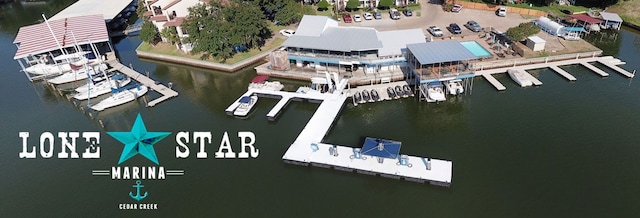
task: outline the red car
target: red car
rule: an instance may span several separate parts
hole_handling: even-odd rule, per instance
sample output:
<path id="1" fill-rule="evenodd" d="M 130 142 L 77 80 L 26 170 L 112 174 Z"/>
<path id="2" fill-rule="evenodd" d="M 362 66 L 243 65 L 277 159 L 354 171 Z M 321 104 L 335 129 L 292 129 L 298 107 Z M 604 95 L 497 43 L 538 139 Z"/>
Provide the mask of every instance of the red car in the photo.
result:
<path id="1" fill-rule="evenodd" d="M 351 23 L 353 21 L 351 15 L 347 13 L 343 14 L 343 21 L 346 23 Z"/>

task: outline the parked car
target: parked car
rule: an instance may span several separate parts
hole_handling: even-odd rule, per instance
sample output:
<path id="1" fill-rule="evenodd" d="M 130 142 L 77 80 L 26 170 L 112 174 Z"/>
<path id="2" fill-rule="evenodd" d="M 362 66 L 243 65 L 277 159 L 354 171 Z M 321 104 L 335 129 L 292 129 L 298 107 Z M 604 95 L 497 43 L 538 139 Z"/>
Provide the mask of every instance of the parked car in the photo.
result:
<path id="1" fill-rule="evenodd" d="M 456 4 L 452 7 L 451 11 L 453 12 L 457 12 L 456 13 L 461 11 L 463 7 L 462 5 Z"/>
<path id="2" fill-rule="evenodd" d="M 469 29 L 474 32 L 478 32 L 482 31 L 482 29 L 480 25 L 476 22 L 472 20 L 471 20 L 467 22 L 464 26 L 468 28 Z"/>
<path id="3" fill-rule="evenodd" d="M 498 16 L 505 17 L 507 12 L 507 11 L 506 7 L 502 6 L 496 11 L 496 15 Z"/>
<path id="4" fill-rule="evenodd" d="M 362 17 L 358 14 L 354 14 L 353 17 L 353 21 L 356 22 L 360 22 L 362 21 Z"/>
<path id="5" fill-rule="evenodd" d="M 412 16 L 413 14 L 412 15 L 412 10 L 410 9 L 405 9 L 404 11 L 404 15 L 408 17 Z"/>
<path id="6" fill-rule="evenodd" d="M 389 11 L 390 17 L 391 19 L 396 20 L 400 19 L 400 13 L 397 9 L 393 8 Z"/>
<path id="7" fill-rule="evenodd" d="M 351 15 L 347 13 L 344 13 L 343 16 L 343 21 L 346 23 L 351 23 L 352 21 Z"/>
<path id="8" fill-rule="evenodd" d="M 363 18 L 366 20 L 371 20 L 373 19 L 373 15 L 371 13 L 367 12 L 363 14 Z"/>
<path id="9" fill-rule="evenodd" d="M 462 34 L 461 29 L 458 24 L 454 23 L 451 23 L 448 28 L 451 33 L 456 34 Z"/>
<path id="10" fill-rule="evenodd" d="M 377 11 L 373 13 L 373 15 L 375 19 L 382 19 L 382 17 L 381 12 Z"/>
<path id="11" fill-rule="evenodd" d="M 427 29 L 428 31 L 428 32 L 434 36 L 439 37 L 443 36 L 443 32 L 442 31 L 439 27 L 435 26 L 431 26 Z"/>
<path id="12" fill-rule="evenodd" d="M 289 37 L 290 37 L 290 36 L 295 34 L 295 31 L 290 29 L 282 29 L 284 30 L 280 30 L 279 33 L 284 36 Z"/>

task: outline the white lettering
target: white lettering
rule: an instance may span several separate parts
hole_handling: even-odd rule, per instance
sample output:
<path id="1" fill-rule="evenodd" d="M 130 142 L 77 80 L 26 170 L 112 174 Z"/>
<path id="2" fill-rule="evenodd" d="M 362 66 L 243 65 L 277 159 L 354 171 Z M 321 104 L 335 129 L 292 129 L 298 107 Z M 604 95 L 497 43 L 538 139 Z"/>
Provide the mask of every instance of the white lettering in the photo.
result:
<path id="1" fill-rule="evenodd" d="M 193 133 L 194 137 L 194 142 L 200 141 L 200 149 L 198 153 L 197 154 L 197 158 L 207 158 L 207 154 L 205 150 L 205 138 L 208 144 L 212 143 L 211 142 L 211 136 L 212 138 L 211 132 L 195 132 Z"/>
<path id="2" fill-rule="evenodd" d="M 183 158 L 183 159 L 188 157 L 190 152 L 189 151 L 189 147 L 184 143 L 189 143 L 189 133 L 187 132 L 178 132 L 176 135 L 176 142 L 178 145 L 176 148 L 176 158 Z M 182 147 L 184 151 L 181 151 L 180 147 Z M 184 142 L 182 141 L 183 139 L 184 141 Z"/>
<path id="3" fill-rule="evenodd" d="M 50 158 L 53 156 L 54 144 L 54 137 L 52 133 L 48 132 L 45 132 L 41 134 L 40 141 L 40 153 L 43 158 Z M 45 151 L 45 147 L 44 149 L 46 139 L 47 140 L 49 141 L 49 150 L 47 151 Z"/>
<path id="4" fill-rule="evenodd" d="M 215 157 L 218 158 L 234 158 L 236 157 L 234 152 L 233 152 L 229 141 L 228 134 L 229 133 L 225 132 L 221 141 L 218 152 L 215 153 Z M 225 154 L 223 151 L 225 148 L 227 151 Z"/>
<path id="5" fill-rule="evenodd" d="M 23 142 L 22 147 L 23 148 L 22 152 L 19 153 L 19 158 L 36 158 L 35 146 L 32 146 L 32 150 L 30 151 L 28 151 L 27 142 L 27 140 L 29 136 L 29 132 L 19 132 L 19 137 L 21 137 Z"/>
<path id="6" fill-rule="evenodd" d="M 82 135 L 83 137 L 89 145 L 85 150 L 86 151 L 82 154 L 82 158 L 88 158 L 86 159 L 96 158 L 100 158 L 100 147 L 98 146 L 100 143 L 100 133 L 98 132 L 83 132 Z M 91 150 L 95 150 L 95 152 L 91 152 Z M 96 140 L 91 140 L 91 139 L 95 139 Z"/>
<path id="7" fill-rule="evenodd" d="M 238 155 L 239 158 L 248 158 L 249 156 L 245 149 L 248 147 L 251 153 L 251 158 L 256 158 L 259 154 L 259 150 L 254 147 L 253 145 L 255 142 L 255 137 L 254 133 L 250 132 L 238 132 L 238 136 L 241 140 L 241 151 Z M 246 141 L 247 137 L 249 140 L 249 142 Z"/>
<path id="8" fill-rule="evenodd" d="M 76 140 L 79 136 L 79 132 L 59 132 L 58 135 L 62 142 L 61 150 L 58 154 L 58 158 L 64 159 L 69 158 L 69 155 L 66 150 L 69 149 L 72 158 L 76 159 L 80 157 L 76 151 Z M 71 144 L 68 140 L 67 137 L 71 137 Z"/>

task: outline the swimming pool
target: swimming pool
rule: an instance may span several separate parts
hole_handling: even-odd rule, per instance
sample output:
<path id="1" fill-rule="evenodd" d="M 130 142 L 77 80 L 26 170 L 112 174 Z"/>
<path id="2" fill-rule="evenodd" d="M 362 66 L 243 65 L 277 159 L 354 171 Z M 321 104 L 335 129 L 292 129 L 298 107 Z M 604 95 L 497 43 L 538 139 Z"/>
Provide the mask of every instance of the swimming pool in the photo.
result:
<path id="1" fill-rule="evenodd" d="M 461 42 L 461 43 L 465 48 L 471 52 L 477 57 L 479 58 L 488 57 L 492 56 L 490 52 L 483 47 L 478 43 L 475 41 L 464 41 L 466 42 Z"/>

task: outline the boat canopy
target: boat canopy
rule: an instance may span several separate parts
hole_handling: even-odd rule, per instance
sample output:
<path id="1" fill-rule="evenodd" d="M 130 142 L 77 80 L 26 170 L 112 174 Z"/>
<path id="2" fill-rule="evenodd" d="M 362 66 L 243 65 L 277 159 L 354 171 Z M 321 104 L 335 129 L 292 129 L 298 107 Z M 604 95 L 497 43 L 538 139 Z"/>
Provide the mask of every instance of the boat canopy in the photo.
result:
<path id="1" fill-rule="evenodd" d="M 248 96 L 244 96 L 238 101 L 241 103 L 249 103 L 251 99 L 252 98 Z"/>
<path id="2" fill-rule="evenodd" d="M 257 76 L 253 79 L 252 79 L 251 83 L 262 83 L 266 81 L 269 77 L 268 75 L 260 75 L 258 76 Z"/>
<path id="3" fill-rule="evenodd" d="M 367 137 L 363 145 L 362 150 L 362 154 L 367 155 L 384 158 L 395 159 L 398 157 L 400 148 L 401 146 L 401 142 L 383 139 Z"/>
<path id="4" fill-rule="evenodd" d="M 443 86 L 441 82 L 437 81 L 433 81 L 435 82 L 430 82 L 426 85 L 434 87 L 435 86 Z"/>

